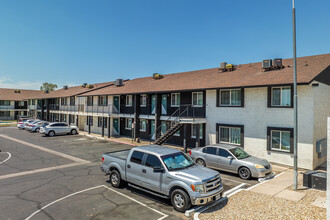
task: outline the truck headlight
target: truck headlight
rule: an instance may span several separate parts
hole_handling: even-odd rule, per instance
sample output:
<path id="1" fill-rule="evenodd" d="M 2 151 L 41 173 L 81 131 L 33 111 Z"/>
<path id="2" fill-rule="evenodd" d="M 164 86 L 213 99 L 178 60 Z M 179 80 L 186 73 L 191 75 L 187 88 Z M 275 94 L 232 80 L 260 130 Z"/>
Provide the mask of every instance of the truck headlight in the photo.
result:
<path id="1" fill-rule="evenodd" d="M 254 165 L 256 169 L 262 169 L 266 168 L 262 165 L 256 164 Z"/>
<path id="2" fill-rule="evenodd" d="M 199 184 L 195 185 L 191 185 L 191 187 L 193 191 L 201 193 L 205 193 L 204 185 L 202 184 Z"/>

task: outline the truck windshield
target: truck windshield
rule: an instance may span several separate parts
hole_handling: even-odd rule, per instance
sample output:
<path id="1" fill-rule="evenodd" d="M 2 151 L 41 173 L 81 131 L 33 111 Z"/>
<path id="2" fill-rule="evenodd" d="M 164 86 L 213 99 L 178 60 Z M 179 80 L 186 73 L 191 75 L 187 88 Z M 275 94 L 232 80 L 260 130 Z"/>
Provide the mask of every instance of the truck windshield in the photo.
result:
<path id="1" fill-rule="evenodd" d="M 238 159 L 243 159 L 251 156 L 246 152 L 240 148 L 232 148 L 234 149 L 229 149 L 230 152 Z"/>
<path id="2" fill-rule="evenodd" d="M 161 157 L 165 164 L 168 170 L 171 171 L 175 170 L 184 169 L 191 166 L 195 165 L 194 161 L 189 157 L 183 153 L 181 152 L 176 153 L 167 155 Z"/>

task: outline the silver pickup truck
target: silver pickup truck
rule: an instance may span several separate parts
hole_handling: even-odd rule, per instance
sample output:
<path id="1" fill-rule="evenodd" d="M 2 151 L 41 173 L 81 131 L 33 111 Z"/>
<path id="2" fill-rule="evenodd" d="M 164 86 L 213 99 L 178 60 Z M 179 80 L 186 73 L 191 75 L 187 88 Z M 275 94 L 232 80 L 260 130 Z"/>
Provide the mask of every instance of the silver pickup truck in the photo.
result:
<path id="1" fill-rule="evenodd" d="M 113 187 L 119 187 L 124 183 L 128 183 L 130 186 L 164 198 L 170 198 L 173 206 L 178 212 L 184 212 L 193 205 L 203 205 L 222 198 L 223 187 L 219 172 L 198 165 L 188 156 L 179 150 L 172 148 L 155 145 L 147 145 L 134 148 L 130 150 L 106 153 L 102 154 L 102 159 L 103 163 L 101 169 L 104 173 L 110 175 L 110 182 Z"/>

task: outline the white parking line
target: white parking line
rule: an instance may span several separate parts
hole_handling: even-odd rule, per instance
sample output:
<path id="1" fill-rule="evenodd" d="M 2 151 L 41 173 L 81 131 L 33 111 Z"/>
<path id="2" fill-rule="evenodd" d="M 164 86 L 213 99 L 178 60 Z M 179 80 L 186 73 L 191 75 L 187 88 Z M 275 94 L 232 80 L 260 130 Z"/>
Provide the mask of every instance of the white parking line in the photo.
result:
<path id="1" fill-rule="evenodd" d="M 0 152 L 0 154 L 8 154 L 8 158 L 7 158 L 1 162 L 0 163 L 0 164 L 4 163 L 10 159 L 11 158 L 11 154 L 8 152 Z"/>
<path id="2" fill-rule="evenodd" d="M 48 207 L 58 202 L 75 195 L 91 190 L 103 187 L 122 196 L 135 202 L 157 213 L 163 216 L 157 220 L 161 220 L 169 216 L 157 210 L 152 208 L 141 202 L 128 196 L 113 189 L 105 185 L 100 185 L 95 187 L 94 187 L 79 191 L 66 196 L 56 200 L 44 206 L 33 213 L 24 220 L 28 220 L 30 219 L 37 214 Z"/>
<path id="3" fill-rule="evenodd" d="M 222 179 L 233 182 L 240 183 L 241 184 L 245 182 L 242 182 L 235 180 L 225 178 L 221 177 L 221 179 Z M 245 184 L 250 185 L 252 184 L 245 183 Z"/>

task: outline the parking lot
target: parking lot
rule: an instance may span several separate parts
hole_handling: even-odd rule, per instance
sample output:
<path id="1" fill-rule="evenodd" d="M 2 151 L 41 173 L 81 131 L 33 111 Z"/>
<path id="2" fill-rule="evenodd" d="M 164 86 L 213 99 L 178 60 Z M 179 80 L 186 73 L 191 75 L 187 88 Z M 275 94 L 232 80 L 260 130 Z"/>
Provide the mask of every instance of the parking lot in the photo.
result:
<path id="1" fill-rule="evenodd" d="M 12 127 L 2 127 L 0 131 L 0 184 L 0 219 L 171 219 L 186 218 L 183 214 L 174 211 L 169 200 L 163 199 L 129 188 L 116 189 L 111 187 L 108 181 L 108 176 L 104 176 L 100 170 L 101 160 L 101 153 L 129 149 L 130 145 L 93 139 L 78 135 L 70 135 L 50 137 L 46 137 L 37 133 L 32 133 Z M 245 181 L 233 174 L 221 173 L 225 191 L 246 182 L 249 186 L 256 184 L 258 180 L 249 180 Z"/>

